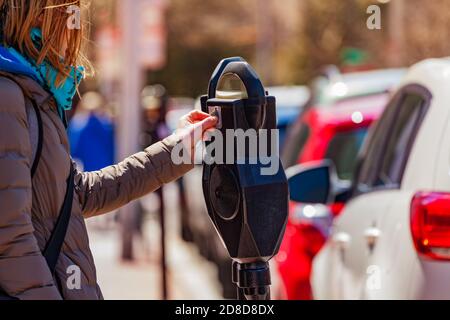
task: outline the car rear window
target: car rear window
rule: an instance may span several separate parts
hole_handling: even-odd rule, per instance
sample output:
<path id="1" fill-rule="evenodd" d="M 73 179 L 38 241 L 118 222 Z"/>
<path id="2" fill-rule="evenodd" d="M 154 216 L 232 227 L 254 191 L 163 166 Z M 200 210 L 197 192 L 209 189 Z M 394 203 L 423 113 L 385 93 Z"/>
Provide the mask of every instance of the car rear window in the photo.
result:
<path id="1" fill-rule="evenodd" d="M 375 182 L 375 187 L 380 186 L 399 185 L 403 174 L 405 163 L 413 142 L 423 115 L 423 108 L 425 101 L 420 95 L 410 94 L 404 97 L 394 125 L 390 133 L 390 137 L 384 151 L 380 170 Z"/>
<path id="2" fill-rule="evenodd" d="M 336 167 L 338 177 L 343 180 L 351 181 L 353 178 L 357 161 L 357 157 L 360 150 L 367 135 L 368 129 L 366 128 L 362 128 L 356 130 L 338 133 L 334 137 L 330 142 L 326 154 L 326 158 L 332 160 Z"/>
<path id="3" fill-rule="evenodd" d="M 283 148 L 283 153 L 282 157 L 283 165 L 287 168 L 291 167 L 297 164 L 297 161 L 301 152 L 308 141 L 311 134 L 311 130 L 309 126 L 303 122 L 296 125 L 292 129 L 290 136 L 286 141 L 286 143 Z"/>
<path id="4" fill-rule="evenodd" d="M 374 190 L 400 188 L 407 163 L 415 140 L 429 107 L 432 97 L 431 93 L 425 88 L 419 85 L 414 84 L 403 87 L 391 101 L 380 119 L 370 140 L 366 151 L 363 156 L 363 160 L 356 180 L 354 194 L 359 194 L 369 192 Z"/>

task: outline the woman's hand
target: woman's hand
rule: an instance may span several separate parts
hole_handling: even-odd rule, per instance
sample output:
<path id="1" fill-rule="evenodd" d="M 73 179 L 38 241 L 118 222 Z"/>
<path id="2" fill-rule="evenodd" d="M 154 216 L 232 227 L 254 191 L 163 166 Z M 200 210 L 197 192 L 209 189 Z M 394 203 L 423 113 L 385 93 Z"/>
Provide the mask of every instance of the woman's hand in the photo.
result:
<path id="1" fill-rule="evenodd" d="M 217 124 L 218 119 L 215 117 L 203 112 L 197 110 L 191 112 L 185 116 L 180 119 L 179 123 L 178 128 L 175 132 L 176 135 L 181 138 L 186 147 L 192 152 L 199 141 L 201 141 L 208 130 L 214 129 Z"/>
<path id="2" fill-rule="evenodd" d="M 204 134 L 207 130 L 212 129 L 216 126 L 217 122 L 217 118 L 201 111 L 195 110 L 186 115 L 180 119 L 178 126 L 178 130 L 183 131 L 187 130 L 187 131 L 191 130 L 192 131 L 198 128 L 202 128 L 202 134 Z"/>

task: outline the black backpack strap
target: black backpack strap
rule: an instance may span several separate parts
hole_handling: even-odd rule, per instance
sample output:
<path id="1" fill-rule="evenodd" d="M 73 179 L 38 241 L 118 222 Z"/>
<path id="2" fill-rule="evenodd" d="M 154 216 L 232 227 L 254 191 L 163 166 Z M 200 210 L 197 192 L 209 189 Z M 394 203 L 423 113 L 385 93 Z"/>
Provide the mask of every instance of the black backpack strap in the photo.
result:
<path id="1" fill-rule="evenodd" d="M 34 158 L 31 170 L 31 177 L 33 178 L 35 174 L 41 157 L 43 145 L 43 126 L 41 114 L 39 108 L 34 100 L 31 99 L 32 104 L 33 106 L 33 110 L 36 117 L 38 128 L 38 139 L 37 144 L 36 151 L 33 150 L 34 156 Z"/>
<path id="2" fill-rule="evenodd" d="M 74 190 L 74 171 L 73 164 L 71 164 L 69 177 L 67 181 L 67 189 L 64 201 L 57 221 L 54 228 L 51 236 L 43 253 L 52 274 L 54 274 L 56 269 L 56 265 L 62 248 L 67 231 L 70 220 L 72 209 Z"/>

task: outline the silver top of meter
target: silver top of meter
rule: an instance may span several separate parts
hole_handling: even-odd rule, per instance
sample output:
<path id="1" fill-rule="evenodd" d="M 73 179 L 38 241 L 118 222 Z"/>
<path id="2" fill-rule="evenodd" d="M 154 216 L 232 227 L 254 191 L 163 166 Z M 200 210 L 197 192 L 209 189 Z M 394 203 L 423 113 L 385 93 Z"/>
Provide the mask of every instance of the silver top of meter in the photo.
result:
<path id="1" fill-rule="evenodd" d="M 222 76 L 219 81 L 216 92 L 216 98 L 221 99 L 229 100 L 246 99 L 248 98 L 248 93 L 246 88 L 241 78 L 235 74 L 231 73 L 227 73 Z"/>

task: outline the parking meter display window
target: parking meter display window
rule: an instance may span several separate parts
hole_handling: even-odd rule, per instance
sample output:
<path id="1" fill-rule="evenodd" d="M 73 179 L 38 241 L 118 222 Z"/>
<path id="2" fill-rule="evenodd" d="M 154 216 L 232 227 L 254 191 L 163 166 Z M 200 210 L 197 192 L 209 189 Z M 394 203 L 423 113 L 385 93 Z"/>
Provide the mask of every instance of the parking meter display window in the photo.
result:
<path id="1" fill-rule="evenodd" d="M 247 99 L 248 97 L 247 89 L 242 81 L 237 75 L 233 74 L 225 74 L 220 80 L 217 87 L 216 96 L 217 99 L 235 100 L 240 99 Z"/>

